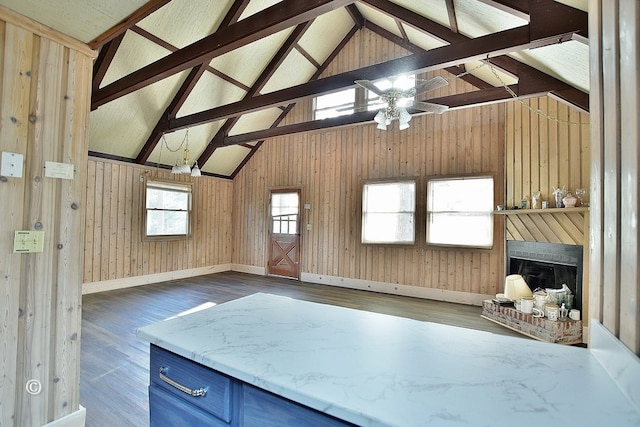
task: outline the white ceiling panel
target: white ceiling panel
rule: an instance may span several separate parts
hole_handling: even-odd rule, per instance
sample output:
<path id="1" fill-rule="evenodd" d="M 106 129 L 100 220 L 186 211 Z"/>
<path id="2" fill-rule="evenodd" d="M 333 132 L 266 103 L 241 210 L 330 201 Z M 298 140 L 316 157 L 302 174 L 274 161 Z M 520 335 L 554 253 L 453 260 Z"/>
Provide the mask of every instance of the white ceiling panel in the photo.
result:
<path id="1" fill-rule="evenodd" d="M 61 1 L 42 0 L 0 0 L 0 4 L 12 10 L 83 42 L 88 43 L 123 20 L 145 4 L 148 0 L 68 0 Z"/>
<path id="2" fill-rule="evenodd" d="M 251 86 L 278 50 L 286 40 L 293 29 L 286 29 L 270 36 L 266 37 L 228 53 L 213 59 L 209 64 L 214 68 L 247 86 Z"/>
<path id="3" fill-rule="evenodd" d="M 216 149 L 207 163 L 202 169 L 203 171 L 217 174 L 225 176 L 230 176 L 251 151 L 250 149 L 240 145 L 231 145 L 233 146 L 224 147 Z"/>
<path id="4" fill-rule="evenodd" d="M 408 25 L 403 26 L 410 42 L 421 48 L 425 50 L 429 50 L 446 45 L 446 44 L 438 39 L 431 36 Z"/>
<path id="5" fill-rule="evenodd" d="M 430 0 L 426 1 L 404 0 L 393 0 L 393 2 L 409 10 L 419 14 L 447 27 L 450 27 L 448 13 L 445 0 Z"/>
<path id="6" fill-rule="evenodd" d="M 241 15 L 239 20 L 242 20 L 280 2 L 282 0 L 252 0 L 245 9 Z"/>
<path id="7" fill-rule="evenodd" d="M 313 64 L 308 61 L 305 57 L 296 50 L 292 50 L 264 87 L 261 92 L 263 94 L 272 92 L 297 85 L 309 81 L 310 79 L 317 70 Z"/>
<path id="8" fill-rule="evenodd" d="M 196 85 L 179 111 L 177 116 L 180 117 L 234 102 L 239 101 L 246 96 L 246 91 L 236 85 L 232 84 L 209 72 L 205 72 L 199 80 Z"/>
<path id="9" fill-rule="evenodd" d="M 264 129 L 269 128 L 279 116 L 282 111 L 278 108 L 272 108 L 268 109 L 242 115 L 238 121 L 233 127 L 229 133 L 231 135 L 237 135 Z"/>
<path id="10" fill-rule="evenodd" d="M 178 48 L 182 48 L 213 33 L 217 29 L 233 1 L 229 0 L 218 0 L 214 1 L 208 0 L 173 0 L 140 22 L 138 26 Z M 194 19 L 194 16 L 199 16 L 204 19 Z"/>
<path id="11" fill-rule="evenodd" d="M 347 11 L 342 8 L 316 18 L 311 26 L 305 33 L 297 44 L 321 65 L 326 60 L 333 51 L 341 42 L 355 24 Z"/>
<path id="12" fill-rule="evenodd" d="M 103 87 L 133 72 L 166 56 L 171 52 L 155 43 L 133 32 L 128 31 L 125 36 L 105 75 L 101 85 Z"/>
<path id="13" fill-rule="evenodd" d="M 367 21 L 369 21 L 381 27 L 397 36 L 402 37 L 402 35 L 395 19 L 392 17 L 369 6 L 362 3 L 358 3 L 357 8 Z"/>
<path id="14" fill-rule="evenodd" d="M 148 163 L 158 163 L 163 165 L 172 166 L 176 164 L 182 164 L 184 161 L 184 150 L 188 147 L 188 163 L 191 167 L 223 123 L 221 122 L 217 122 L 193 127 L 165 134 L 153 151 L 149 157 Z"/>
<path id="15" fill-rule="evenodd" d="M 579 41 L 570 41 L 560 44 L 552 45 L 530 50 L 526 50 L 509 55 L 519 60 L 528 64 L 535 68 L 556 78 L 572 85 L 588 93 L 590 85 L 589 80 L 589 46 Z"/>
<path id="16" fill-rule="evenodd" d="M 459 32 L 469 37 L 474 38 L 516 27 L 527 25 L 528 21 L 524 20 L 506 12 L 476 0 L 454 0 L 455 9 Z"/>
<path id="17" fill-rule="evenodd" d="M 90 117 L 89 140 L 89 150 L 124 157 L 135 158 L 141 149 L 164 110 L 177 91 L 188 72 L 182 72 L 108 103 L 91 112 Z"/>

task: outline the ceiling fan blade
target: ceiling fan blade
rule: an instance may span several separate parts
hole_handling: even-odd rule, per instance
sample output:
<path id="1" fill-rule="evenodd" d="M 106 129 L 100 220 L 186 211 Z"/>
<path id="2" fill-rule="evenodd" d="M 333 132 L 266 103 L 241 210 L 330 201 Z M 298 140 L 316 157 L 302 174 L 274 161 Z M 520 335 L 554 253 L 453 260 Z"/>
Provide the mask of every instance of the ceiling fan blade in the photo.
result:
<path id="1" fill-rule="evenodd" d="M 414 101 L 412 104 L 416 109 L 437 114 L 442 114 L 450 108 L 448 106 L 439 104 L 418 101 Z"/>
<path id="2" fill-rule="evenodd" d="M 420 93 L 429 91 L 434 90 L 449 84 L 447 80 L 441 76 L 437 76 L 417 85 L 415 88 L 412 88 L 406 92 L 412 96 Z"/>
<path id="3" fill-rule="evenodd" d="M 382 91 L 370 81 L 368 80 L 356 80 L 355 83 L 368 90 L 378 95 L 379 96 L 383 95 L 384 92 Z"/>

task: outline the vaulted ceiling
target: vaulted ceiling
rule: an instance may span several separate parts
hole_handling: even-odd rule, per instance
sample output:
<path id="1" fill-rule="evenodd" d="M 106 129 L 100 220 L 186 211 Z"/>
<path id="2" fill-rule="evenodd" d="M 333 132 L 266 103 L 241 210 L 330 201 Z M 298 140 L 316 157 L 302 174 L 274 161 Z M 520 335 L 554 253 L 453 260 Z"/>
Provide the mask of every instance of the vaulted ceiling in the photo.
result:
<path id="1" fill-rule="evenodd" d="M 90 154 L 139 163 L 173 165 L 181 156 L 180 144 L 187 141 L 192 160 L 197 160 L 203 173 L 232 179 L 265 139 L 280 135 L 373 121 L 374 112 L 361 112 L 336 118 L 280 126 L 297 101 L 355 86 L 356 79 L 376 80 L 395 75 L 444 69 L 453 74 L 467 73 L 464 78 L 478 90 L 429 100 L 455 108 L 508 100 L 514 97 L 553 96 L 588 112 L 589 76 L 587 18 L 587 0 L 359 0 L 68 0 L 62 3 L 44 0 L 0 0 L 2 5 L 88 44 L 100 52 L 94 64 L 89 146 Z M 371 31 L 405 48 L 410 55 L 323 78 L 323 71 L 358 31 Z"/>

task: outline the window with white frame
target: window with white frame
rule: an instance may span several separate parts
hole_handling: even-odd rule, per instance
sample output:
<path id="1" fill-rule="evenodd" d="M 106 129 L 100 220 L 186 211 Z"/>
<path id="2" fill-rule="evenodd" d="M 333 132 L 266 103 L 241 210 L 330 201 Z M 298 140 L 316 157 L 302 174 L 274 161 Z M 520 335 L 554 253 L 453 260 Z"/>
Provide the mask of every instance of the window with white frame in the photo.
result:
<path id="1" fill-rule="evenodd" d="M 492 177 L 481 176 L 477 177 L 464 177 L 427 180 L 427 244 L 484 248 L 491 248 L 493 244 L 493 218 L 492 213 L 494 202 L 494 181 Z"/>
<path id="2" fill-rule="evenodd" d="M 362 243 L 373 244 L 414 244 L 415 238 L 416 184 L 414 180 L 399 180 L 397 181 L 375 182 L 364 183 L 363 192 L 362 217 Z"/>
<path id="3" fill-rule="evenodd" d="M 174 238 L 185 237 L 190 234 L 190 223 L 192 188 L 190 184 L 155 181 L 147 181 L 145 191 L 145 236 L 149 238 Z"/>

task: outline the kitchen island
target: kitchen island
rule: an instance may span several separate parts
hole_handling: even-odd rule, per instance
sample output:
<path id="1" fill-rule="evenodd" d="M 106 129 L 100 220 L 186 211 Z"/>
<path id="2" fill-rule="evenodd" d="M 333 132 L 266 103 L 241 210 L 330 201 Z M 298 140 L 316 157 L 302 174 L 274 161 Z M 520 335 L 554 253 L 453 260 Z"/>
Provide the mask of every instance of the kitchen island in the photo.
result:
<path id="1" fill-rule="evenodd" d="M 195 383 L 200 377 L 198 369 L 214 376 L 216 385 L 201 387 L 219 408 L 212 412 L 221 425 L 241 426 L 270 425 L 268 421 L 260 421 L 261 409 L 266 420 L 278 415 L 277 408 L 292 416 L 310 417 L 272 425 L 316 425 L 411 426 L 591 426 L 601 425 L 640 426 L 640 412 L 634 404 L 635 390 L 624 390 L 589 349 L 559 345 L 310 302 L 261 293 L 253 295 L 173 318 L 138 329 L 137 336 L 152 344 L 150 407 L 152 423 L 161 425 L 171 411 L 201 411 L 187 401 L 199 399 L 158 378 L 157 370 L 170 381 L 172 373 L 165 365 L 165 355 L 176 355 L 185 365 L 194 364 L 190 373 L 181 379 Z M 176 390 L 178 405 L 168 405 L 169 397 L 160 386 Z M 186 384 L 189 392 L 198 391 L 197 384 Z M 154 409 L 165 413 L 154 419 Z"/>

